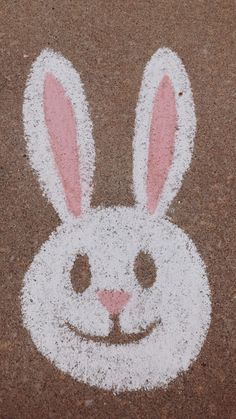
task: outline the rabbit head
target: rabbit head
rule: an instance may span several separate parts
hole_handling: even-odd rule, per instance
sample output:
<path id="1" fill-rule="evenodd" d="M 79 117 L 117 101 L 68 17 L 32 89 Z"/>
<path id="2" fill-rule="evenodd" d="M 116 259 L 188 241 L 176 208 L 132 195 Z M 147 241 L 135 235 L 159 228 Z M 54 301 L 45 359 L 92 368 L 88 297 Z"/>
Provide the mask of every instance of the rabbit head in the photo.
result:
<path id="1" fill-rule="evenodd" d="M 70 63 L 60 55 L 50 50 L 44 50 L 33 65 L 26 89 L 23 108 L 25 129 L 30 160 L 45 193 L 60 216 L 62 223 L 42 247 L 25 276 L 22 297 L 23 320 L 37 348 L 59 368 L 78 380 L 105 389 L 111 389 L 116 392 L 143 388 L 147 389 L 165 385 L 188 367 L 199 352 L 209 327 L 210 311 L 209 288 L 204 266 L 193 243 L 183 231 L 168 220 L 165 214 L 168 207 L 181 185 L 182 177 L 190 164 L 195 127 L 195 113 L 190 85 L 184 66 L 176 54 L 167 49 L 160 49 L 152 57 L 145 70 L 136 112 L 136 120 L 133 144 L 133 178 L 136 203 L 135 207 L 91 208 L 90 203 L 95 155 L 91 124 L 82 84 L 79 76 Z M 84 260 L 87 265 L 86 278 L 81 276 L 85 270 Z"/>

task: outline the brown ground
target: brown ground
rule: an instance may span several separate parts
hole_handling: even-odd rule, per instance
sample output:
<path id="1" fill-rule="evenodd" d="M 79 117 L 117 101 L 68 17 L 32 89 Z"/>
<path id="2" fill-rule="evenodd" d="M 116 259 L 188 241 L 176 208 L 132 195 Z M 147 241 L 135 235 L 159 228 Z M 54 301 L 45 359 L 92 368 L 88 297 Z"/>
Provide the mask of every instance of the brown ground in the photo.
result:
<path id="1" fill-rule="evenodd" d="M 0 0 L 0 110 L 1 230 L 0 265 L 2 273 L 0 283 L 0 419 L 37 418 L 159 418 L 163 419 L 184 418 L 202 419 L 210 418 L 231 419 L 236 418 L 233 356 L 236 352 L 233 331 L 236 296 L 235 291 L 235 134 L 234 113 L 235 63 L 236 21 L 235 2 L 228 0 L 151 1 L 137 0 L 116 1 L 94 0 L 26 1 Z M 213 301 L 213 319 L 207 340 L 197 361 L 189 371 L 164 390 L 123 394 L 118 396 L 79 384 L 60 372 L 38 353 L 26 331 L 22 326 L 19 299 L 23 276 L 34 255 L 59 222 L 53 208 L 43 197 L 27 159 L 23 134 L 21 109 L 25 81 L 32 61 L 47 46 L 60 51 L 74 63 L 84 82 L 94 124 L 97 158 L 93 203 L 109 205 L 123 204 L 131 205 L 132 136 L 134 123 L 134 111 L 144 66 L 157 47 L 167 46 L 176 51 L 184 61 L 192 83 L 198 120 L 198 129 L 192 166 L 170 212 L 172 220 L 184 229 L 196 243 L 207 266 Z"/>

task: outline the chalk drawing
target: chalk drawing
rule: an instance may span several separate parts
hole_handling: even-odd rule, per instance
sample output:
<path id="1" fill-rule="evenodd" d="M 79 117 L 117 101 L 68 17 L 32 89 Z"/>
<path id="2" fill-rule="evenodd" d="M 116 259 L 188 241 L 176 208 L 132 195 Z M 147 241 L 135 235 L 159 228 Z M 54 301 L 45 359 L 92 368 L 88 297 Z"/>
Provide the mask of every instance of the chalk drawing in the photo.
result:
<path id="1" fill-rule="evenodd" d="M 137 107 L 133 148 L 133 178 L 136 203 L 135 207 L 90 208 L 95 155 L 91 123 L 82 83 L 78 74 L 69 62 L 59 54 L 47 49 L 42 52 L 33 65 L 25 91 L 23 108 L 25 133 L 30 161 L 37 174 L 43 190 L 60 216 L 62 223 L 38 252 L 25 276 L 21 300 L 24 325 L 28 330 L 37 349 L 60 369 L 78 381 L 117 393 L 124 391 L 164 387 L 180 373 L 187 370 L 200 351 L 209 328 L 211 313 L 210 293 L 204 265 L 193 242 L 182 230 L 167 219 L 166 211 L 181 185 L 183 176 L 190 163 L 196 126 L 193 98 L 188 77 L 182 62 L 174 52 L 164 48 L 156 52 L 146 66 Z M 71 273 L 77 258 L 85 256 L 89 260 L 91 279 L 82 292 L 76 292 L 72 284 Z M 134 264 L 139 252 L 149 257 L 156 270 L 156 277 L 145 288 L 135 273 Z M 119 338 L 112 340 L 115 326 L 119 333 Z"/>

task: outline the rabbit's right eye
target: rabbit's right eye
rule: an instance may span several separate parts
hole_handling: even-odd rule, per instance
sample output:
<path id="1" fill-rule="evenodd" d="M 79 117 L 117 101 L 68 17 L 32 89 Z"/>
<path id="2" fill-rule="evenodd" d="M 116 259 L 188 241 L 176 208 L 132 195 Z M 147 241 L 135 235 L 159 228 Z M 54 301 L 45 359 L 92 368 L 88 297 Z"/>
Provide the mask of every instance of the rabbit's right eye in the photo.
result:
<path id="1" fill-rule="evenodd" d="M 71 281 L 73 288 L 75 292 L 80 293 L 84 292 L 89 286 L 91 282 L 91 273 L 90 268 L 89 259 L 87 255 L 78 255 L 74 263 L 73 267 L 71 271 Z"/>
<path id="2" fill-rule="evenodd" d="M 150 288 L 154 283 L 156 279 L 156 276 L 157 272 L 155 263 L 151 255 L 150 254 L 143 251 L 140 251 L 136 257 L 134 264 L 134 270 L 136 277 L 143 288 Z"/>

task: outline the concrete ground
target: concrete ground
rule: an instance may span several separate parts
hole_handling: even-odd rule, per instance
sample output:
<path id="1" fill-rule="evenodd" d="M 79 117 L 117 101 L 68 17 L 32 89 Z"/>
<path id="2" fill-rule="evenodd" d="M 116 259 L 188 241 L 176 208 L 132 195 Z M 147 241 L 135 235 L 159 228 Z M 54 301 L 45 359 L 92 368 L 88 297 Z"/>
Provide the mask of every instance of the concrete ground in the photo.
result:
<path id="1" fill-rule="evenodd" d="M 205 419 L 209 418 L 232 419 L 236 417 L 235 402 L 235 188 L 235 18 L 235 1 L 176 1 L 172 0 L 82 1 L 10 1 L 0 0 L 0 176 L 1 234 L 0 257 L 1 278 L 0 283 L 0 419 L 69 418 L 118 418 Z M 41 246 L 61 222 L 51 204 L 42 195 L 37 179 L 30 166 L 26 150 L 22 118 L 22 107 L 25 84 L 32 63 L 47 46 L 62 53 L 80 73 L 89 103 L 96 149 L 96 165 L 92 206 L 133 205 L 132 180 L 132 142 L 136 103 L 145 65 L 157 48 L 167 47 L 175 51 L 183 61 L 191 81 L 197 115 L 197 129 L 191 166 L 175 199 L 172 203 L 168 214 L 171 221 L 183 229 L 193 240 L 205 263 L 211 291 L 212 317 L 208 334 L 198 358 L 185 373 L 181 374 L 166 388 L 121 393 L 117 395 L 76 381 L 58 369 L 36 349 L 27 330 L 23 327 L 20 298 L 24 275 Z"/>

